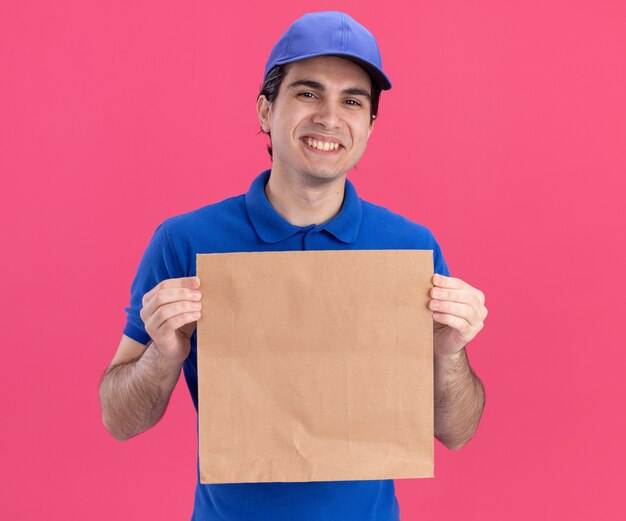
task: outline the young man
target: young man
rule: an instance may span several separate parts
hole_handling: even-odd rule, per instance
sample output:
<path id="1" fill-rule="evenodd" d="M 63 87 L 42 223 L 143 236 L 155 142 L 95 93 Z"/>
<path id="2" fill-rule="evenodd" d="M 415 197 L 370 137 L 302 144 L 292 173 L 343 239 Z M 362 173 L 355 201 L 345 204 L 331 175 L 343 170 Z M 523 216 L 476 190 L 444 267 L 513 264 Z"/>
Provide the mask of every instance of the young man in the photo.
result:
<path id="1" fill-rule="evenodd" d="M 450 449 L 460 448 L 471 438 L 477 427 L 485 399 L 482 385 L 469 366 L 464 347 L 482 328 L 487 313 L 483 293 L 458 279 L 451 278 L 437 242 L 429 230 L 383 208 L 361 200 L 346 175 L 361 158 L 374 127 L 379 92 L 392 86 L 383 70 L 376 40 L 366 29 L 344 13 L 326 12 L 305 15 L 292 24 L 274 47 L 265 69 L 265 80 L 256 105 L 260 124 L 271 140 L 272 168 L 258 175 L 247 193 L 167 220 L 159 226 L 145 252 L 132 287 L 127 323 L 120 346 L 101 382 L 100 393 L 104 424 L 114 437 L 123 441 L 153 426 L 163 414 L 182 367 L 197 410 L 196 322 L 201 315 L 199 278 L 195 277 L 195 254 L 211 252 L 355 249 L 433 249 L 435 266 L 430 306 L 434 313 L 435 413 L 435 436 Z M 386 521 L 400 519 L 393 480 L 328 482 L 197 485 L 193 520 L 333 520 Z"/>

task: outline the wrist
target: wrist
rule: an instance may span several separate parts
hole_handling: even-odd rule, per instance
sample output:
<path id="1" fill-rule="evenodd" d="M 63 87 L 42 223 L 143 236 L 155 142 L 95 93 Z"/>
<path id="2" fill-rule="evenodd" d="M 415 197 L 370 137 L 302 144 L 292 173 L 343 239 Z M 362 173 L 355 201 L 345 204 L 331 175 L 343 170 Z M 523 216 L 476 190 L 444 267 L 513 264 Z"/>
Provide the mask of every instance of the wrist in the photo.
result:
<path id="1" fill-rule="evenodd" d="M 443 354 L 437 353 L 435 350 L 433 353 L 433 359 L 435 364 L 457 364 L 464 360 L 465 356 L 465 348 L 462 349 L 456 352 L 457 353 Z"/>
<path id="2" fill-rule="evenodd" d="M 141 359 L 144 362 L 146 370 L 150 372 L 158 381 L 176 384 L 182 367 L 183 362 L 168 356 L 160 350 L 157 344 L 152 340 Z"/>
<path id="3" fill-rule="evenodd" d="M 159 366 L 165 370 L 176 368 L 180 369 L 184 362 L 184 358 L 182 359 L 178 356 L 174 356 L 168 352 L 168 350 L 160 348 L 157 343 L 151 340 L 146 350 L 151 351 L 151 357 Z"/>

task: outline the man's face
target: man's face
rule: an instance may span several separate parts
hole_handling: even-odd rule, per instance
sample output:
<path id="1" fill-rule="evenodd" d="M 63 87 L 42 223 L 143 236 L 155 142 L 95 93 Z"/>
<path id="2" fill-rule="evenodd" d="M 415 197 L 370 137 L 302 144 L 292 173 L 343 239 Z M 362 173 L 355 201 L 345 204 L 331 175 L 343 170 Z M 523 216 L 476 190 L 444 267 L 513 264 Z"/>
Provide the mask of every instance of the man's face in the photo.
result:
<path id="1" fill-rule="evenodd" d="M 359 66 L 350 60 L 333 56 L 322 56 L 291 63 L 273 103 L 269 104 L 264 97 L 260 97 L 257 107 L 263 130 L 271 133 L 273 160 L 272 170 L 281 169 L 285 175 L 303 177 L 308 179 L 329 180 L 335 179 L 345 174 L 358 162 L 365 150 L 368 139 L 374 125 L 370 124 L 371 82 L 369 75 Z"/>

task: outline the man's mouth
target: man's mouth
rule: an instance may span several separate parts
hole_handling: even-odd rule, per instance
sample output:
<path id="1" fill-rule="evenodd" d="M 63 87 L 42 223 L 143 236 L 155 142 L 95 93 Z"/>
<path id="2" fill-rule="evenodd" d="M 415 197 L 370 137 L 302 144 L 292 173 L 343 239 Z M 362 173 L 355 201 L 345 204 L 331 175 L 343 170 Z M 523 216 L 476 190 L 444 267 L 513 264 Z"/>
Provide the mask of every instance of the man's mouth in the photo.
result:
<path id="1" fill-rule="evenodd" d="M 322 141 L 314 139 L 310 137 L 304 137 L 303 140 L 309 147 L 319 150 L 324 151 L 333 151 L 338 150 L 341 146 L 339 143 L 326 141 Z"/>

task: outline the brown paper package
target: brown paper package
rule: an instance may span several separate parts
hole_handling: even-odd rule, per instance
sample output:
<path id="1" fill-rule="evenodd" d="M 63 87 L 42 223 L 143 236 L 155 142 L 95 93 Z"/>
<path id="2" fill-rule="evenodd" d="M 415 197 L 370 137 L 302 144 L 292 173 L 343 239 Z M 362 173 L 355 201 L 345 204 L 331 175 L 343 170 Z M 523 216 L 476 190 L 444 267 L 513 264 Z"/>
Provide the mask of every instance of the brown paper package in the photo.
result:
<path id="1" fill-rule="evenodd" d="M 202 316 L 197 325 L 200 481 L 204 484 L 268 482 L 295 482 L 433 477 L 433 404 L 432 313 L 427 309 L 433 274 L 433 250 L 342 250 L 207 254 L 197 254 L 197 275 L 201 278 Z"/>

